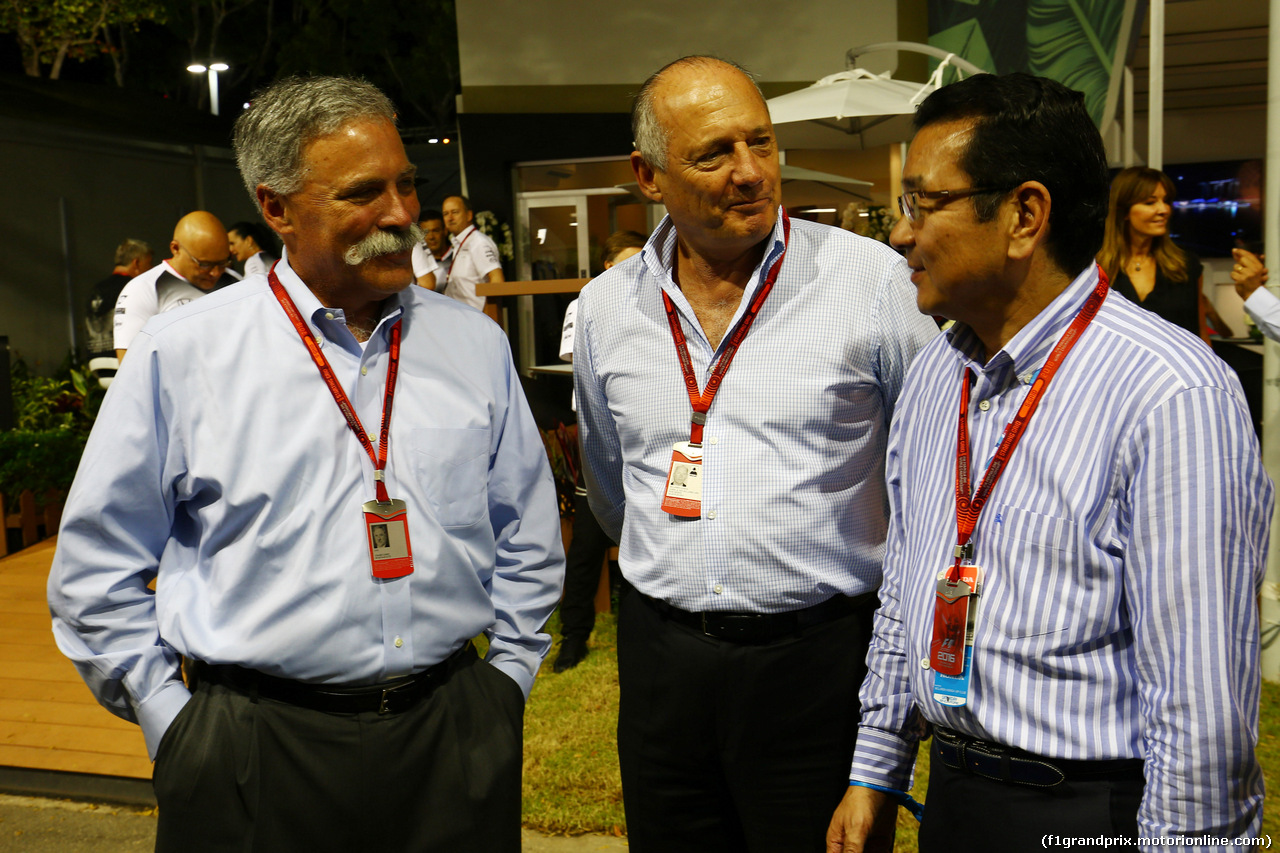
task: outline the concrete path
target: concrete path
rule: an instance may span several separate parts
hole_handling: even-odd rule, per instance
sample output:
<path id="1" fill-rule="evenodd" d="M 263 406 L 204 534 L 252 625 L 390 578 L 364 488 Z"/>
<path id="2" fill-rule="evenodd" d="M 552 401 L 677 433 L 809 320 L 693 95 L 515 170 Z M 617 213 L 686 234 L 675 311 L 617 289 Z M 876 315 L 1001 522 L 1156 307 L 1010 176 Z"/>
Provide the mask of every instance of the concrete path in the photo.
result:
<path id="1" fill-rule="evenodd" d="M 153 850 L 156 824 L 155 809 L 4 795 L 0 794 L 0 853 L 149 853 Z M 523 830 L 523 853 L 588 853 L 627 850 L 626 840 L 600 835 L 589 835 L 570 838 L 550 836 Z"/>

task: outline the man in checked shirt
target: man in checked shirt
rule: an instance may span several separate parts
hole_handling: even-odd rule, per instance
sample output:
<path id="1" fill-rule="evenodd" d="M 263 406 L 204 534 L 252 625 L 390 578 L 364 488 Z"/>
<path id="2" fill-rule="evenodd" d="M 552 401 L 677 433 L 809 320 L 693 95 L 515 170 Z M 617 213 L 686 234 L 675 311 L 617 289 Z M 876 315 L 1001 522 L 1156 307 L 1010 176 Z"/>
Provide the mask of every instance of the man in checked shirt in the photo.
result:
<path id="1" fill-rule="evenodd" d="M 887 521 L 882 462 L 888 425 L 908 363 L 937 327 L 916 309 L 903 262 L 884 245 L 834 228 L 787 218 L 781 208 L 778 152 L 764 99 L 742 70 L 714 58 L 689 56 L 662 69 L 644 85 L 632 115 L 636 150 L 631 157 L 641 191 L 669 211 L 638 257 L 605 273 L 585 288 L 578 307 L 575 376 L 590 502 L 605 531 L 620 544 L 620 569 L 631 586 L 619 606 L 620 766 L 631 847 L 635 851 L 798 851 L 819 849 L 827 823 L 846 786 L 857 720 L 857 685 L 862 678 Z"/>
<path id="2" fill-rule="evenodd" d="M 918 844 L 921 851 L 1020 853 L 1043 848 L 1050 836 L 1124 839 L 1257 835 L 1264 787 L 1255 755 L 1259 706 L 1259 629 L 1255 597 L 1263 576 L 1273 496 L 1238 380 L 1199 339 L 1113 294 L 1092 260 L 1102 240 L 1108 189 L 1106 154 L 1080 94 L 1041 77 L 979 75 L 936 91 L 921 105 L 903 173 L 902 213 L 890 239 L 907 257 L 921 310 L 955 319 L 954 327 L 922 350 L 902 391 L 890 436 L 887 468 L 892 517 L 850 788 L 828 831 L 828 852 L 890 851 L 897 803 L 910 786 L 922 719 L 933 727 L 929 784 Z"/>

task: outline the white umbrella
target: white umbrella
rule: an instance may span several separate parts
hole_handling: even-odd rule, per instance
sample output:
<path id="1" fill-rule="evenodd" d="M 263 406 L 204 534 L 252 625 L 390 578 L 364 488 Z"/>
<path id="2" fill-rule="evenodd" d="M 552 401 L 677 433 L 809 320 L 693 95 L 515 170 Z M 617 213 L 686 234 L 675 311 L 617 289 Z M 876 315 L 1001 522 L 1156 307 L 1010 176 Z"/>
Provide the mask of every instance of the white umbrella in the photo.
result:
<path id="1" fill-rule="evenodd" d="M 906 122 L 891 117 L 911 115 L 921 101 L 940 86 L 947 68 L 971 74 L 983 72 L 981 68 L 940 48 L 911 42 L 889 42 L 853 48 L 847 54 L 849 69 L 820 79 L 806 88 L 770 99 L 767 103 L 773 122 L 777 128 L 780 143 L 786 147 L 847 147 L 857 141 L 868 147 L 886 142 L 906 140 L 910 134 Z M 888 72 L 878 75 L 854 66 L 859 55 L 883 50 L 905 50 L 928 54 L 942 60 L 925 84 L 892 79 Z M 865 133 L 873 128 L 877 131 L 870 139 Z"/>
<path id="2" fill-rule="evenodd" d="M 768 105 L 774 125 L 798 121 L 832 119 L 838 121 L 851 117 L 906 114 L 914 112 L 919 99 L 933 91 L 932 85 L 892 80 L 888 72 L 877 75 L 859 67 L 825 77 L 806 88 L 770 99 Z"/>

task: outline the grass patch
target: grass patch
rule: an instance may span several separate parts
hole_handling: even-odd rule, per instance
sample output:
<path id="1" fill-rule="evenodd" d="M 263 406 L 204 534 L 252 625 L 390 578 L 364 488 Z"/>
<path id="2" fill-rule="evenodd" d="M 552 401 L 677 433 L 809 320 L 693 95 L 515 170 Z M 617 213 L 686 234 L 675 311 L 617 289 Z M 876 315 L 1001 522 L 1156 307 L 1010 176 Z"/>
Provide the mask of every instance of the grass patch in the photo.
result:
<path id="1" fill-rule="evenodd" d="M 616 621 L 611 614 L 599 614 L 589 645 L 591 651 L 580 665 L 562 674 L 551 673 L 551 665 L 559 651 L 559 612 L 548 626 L 556 641 L 538 677 L 525 715 L 523 826 L 553 834 L 605 833 L 625 836 L 625 822 L 616 748 L 618 689 L 616 654 Z M 1264 772 L 1268 792 L 1278 790 L 1280 762 L 1280 684 L 1263 682 L 1257 756 Z M 895 853 L 917 853 L 917 823 L 907 811 L 900 808 Z M 928 748 L 922 749 L 917 763 L 914 796 L 923 802 L 928 780 Z M 1280 838 L 1280 817 L 1272 810 L 1264 812 L 1262 833 Z"/>
<path id="2" fill-rule="evenodd" d="M 1256 750 L 1256 756 L 1263 770 L 1266 789 L 1268 796 L 1277 791 L 1280 784 L 1280 684 L 1263 680 L 1262 686 L 1259 731 L 1259 740 Z M 1274 808 L 1269 810 L 1264 807 L 1262 833 L 1273 838 L 1280 837 L 1280 820 Z"/>
<path id="3" fill-rule="evenodd" d="M 618 710 L 618 680 L 616 650 L 616 620 L 612 614 L 598 614 L 586 657 L 577 667 L 556 675 L 550 668 L 559 652 L 559 611 L 548 627 L 556 641 L 538 675 L 525 715 L 523 825 L 548 833 L 574 834 L 600 832 L 621 835 L 626 832 L 616 744 L 616 725 Z"/>

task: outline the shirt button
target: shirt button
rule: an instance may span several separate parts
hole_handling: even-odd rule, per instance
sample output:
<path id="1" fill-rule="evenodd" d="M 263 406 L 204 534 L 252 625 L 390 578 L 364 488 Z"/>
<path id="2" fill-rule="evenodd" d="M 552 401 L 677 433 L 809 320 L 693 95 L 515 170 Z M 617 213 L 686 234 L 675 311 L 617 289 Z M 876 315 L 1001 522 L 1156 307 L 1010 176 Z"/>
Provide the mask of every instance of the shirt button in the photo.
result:
<path id="1" fill-rule="evenodd" d="M 401 648 L 403 645 L 403 641 L 401 637 L 397 636 L 394 641 L 395 648 Z"/>
<path id="2" fill-rule="evenodd" d="M 325 317 L 329 320 L 334 320 L 334 314 L 331 312 L 326 312 Z"/>
<path id="3" fill-rule="evenodd" d="M 980 410 L 985 412 L 989 410 L 991 404 L 989 400 L 982 400 L 978 405 Z"/>
<path id="4" fill-rule="evenodd" d="M 920 665 L 922 669 L 930 669 L 930 663 L 929 658 L 925 657 L 920 659 Z"/>
<path id="5" fill-rule="evenodd" d="M 712 437 L 710 440 L 710 444 L 714 445 L 719 443 L 718 442 L 718 437 Z"/>
<path id="6" fill-rule="evenodd" d="M 367 375 L 368 371 L 368 370 L 367 366 L 362 366 L 361 369 L 361 375 Z"/>
<path id="7" fill-rule="evenodd" d="M 723 588 L 721 584 L 716 584 L 713 588 L 714 593 L 719 594 L 723 593 Z"/>
<path id="8" fill-rule="evenodd" d="M 707 515 L 708 519 L 714 520 L 716 517 L 716 511 L 714 510 L 710 510 Z"/>

